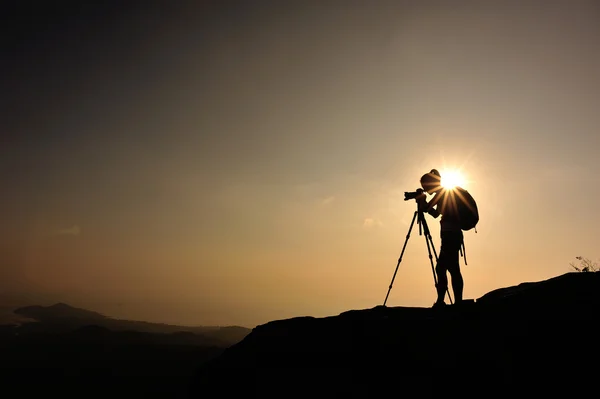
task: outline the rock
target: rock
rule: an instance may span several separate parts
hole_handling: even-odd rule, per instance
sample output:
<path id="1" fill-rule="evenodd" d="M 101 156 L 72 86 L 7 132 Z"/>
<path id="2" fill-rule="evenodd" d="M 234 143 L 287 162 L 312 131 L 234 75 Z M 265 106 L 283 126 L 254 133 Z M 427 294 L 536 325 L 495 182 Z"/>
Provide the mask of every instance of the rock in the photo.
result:
<path id="1" fill-rule="evenodd" d="M 596 343 L 584 338 L 593 335 L 600 313 L 600 273 L 569 273 L 542 282 L 528 283 L 491 292 L 471 303 L 438 309 L 377 306 L 371 309 L 347 311 L 337 316 L 321 318 L 303 317 L 274 321 L 257 327 L 239 343 L 230 347 L 220 356 L 200 367 L 192 384 L 191 397 L 240 395 L 255 398 L 300 396 L 313 397 L 431 397 L 445 395 L 489 397 L 552 394 L 561 386 L 567 387 L 571 396 L 593 387 L 593 378 L 577 374 L 584 371 L 588 362 L 596 360 L 600 352 Z"/>

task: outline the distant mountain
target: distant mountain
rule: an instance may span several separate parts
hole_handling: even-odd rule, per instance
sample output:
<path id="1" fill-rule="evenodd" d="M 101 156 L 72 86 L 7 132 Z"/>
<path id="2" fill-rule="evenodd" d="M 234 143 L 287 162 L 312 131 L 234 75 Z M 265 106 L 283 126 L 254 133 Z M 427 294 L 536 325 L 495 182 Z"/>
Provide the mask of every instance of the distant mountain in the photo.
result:
<path id="1" fill-rule="evenodd" d="M 384 398 L 399 397 L 545 397 L 568 391 L 569 397 L 584 397 L 597 390 L 597 381 L 588 367 L 600 358 L 600 346 L 596 337 L 597 326 L 600 320 L 600 272 L 570 273 L 544 281 L 524 284 L 493 291 L 471 303 L 450 306 L 440 309 L 377 306 L 371 309 L 349 311 L 336 316 L 321 318 L 303 317 L 274 321 L 257 327 L 239 343 L 228 348 L 219 356 L 201 366 L 194 380 L 191 397 L 208 397 L 214 395 L 226 397 L 243 396 L 247 398 L 304 397 Z"/>
<path id="2" fill-rule="evenodd" d="M 19 307 L 27 304 L 48 303 L 46 298 L 41 295 L 32 295 L 2 291 L 0 291 L 0 325 L 18 325 L 22 323 L 34 321 L 33 319 L 14 313 L 14 310 Z"/>
<path id="3" fill-rule="evenodd" d="M 53 305 L 44 307 L 39 305 L 33 306 L 28 306 L 15 309 L 13 313 L 42 322 L 53 322 L 59 320 L 84 320 L 92 322 L 107 320 L 107 317 L 99 313 L 83 309 L 73 307 L 63 303 L 58 303 Z"/>
<path id="4" fill-rule="evenodd" d="M 187 341 L 201 342 L 201 338 L 208 344 L 226 347 L 238 342 L 246 336 L 251 330 L 245 327 L 233 326 L 220 327 L 204 326 L 194 327 L 173 325 L 140 321 L 114 319 L 96 312 L 74 307 L 63 303 L 59 303 L 49 306 L 28 306 L 15 309 L 13 313 L 20 317 L 35 321 L 21 324 L 19 328 L 20 332 L 69 332 L 89 326 L 93 326 L 113 331 L 124 331 L 157 334 L 170 334 L 179 333 L 181 338 L 185 332 L 196 335 L 195 339 Z"/>
<path id="5" fill-rule="evenodd" d="M 14 313 L 15 308 L 12 306 L 0 306 L 0 325 L 19 325 L 26 322 L 30 322 L 35 320 Z"/>

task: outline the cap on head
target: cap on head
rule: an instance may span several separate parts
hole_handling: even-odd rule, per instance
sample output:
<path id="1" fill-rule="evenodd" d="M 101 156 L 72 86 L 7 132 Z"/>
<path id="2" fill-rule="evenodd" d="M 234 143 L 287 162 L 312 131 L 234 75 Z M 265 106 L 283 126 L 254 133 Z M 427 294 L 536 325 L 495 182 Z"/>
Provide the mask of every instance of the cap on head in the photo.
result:
<path id="1" fill-rule="evenodd" d="M 441 188 L 441 178 L 440 174 L 436 169 L 432 169 L 430 172 L 423 175 L 420 180 L 421 185 L 424 190 L 428 192 L 432 192 L 437 190 Z"/>

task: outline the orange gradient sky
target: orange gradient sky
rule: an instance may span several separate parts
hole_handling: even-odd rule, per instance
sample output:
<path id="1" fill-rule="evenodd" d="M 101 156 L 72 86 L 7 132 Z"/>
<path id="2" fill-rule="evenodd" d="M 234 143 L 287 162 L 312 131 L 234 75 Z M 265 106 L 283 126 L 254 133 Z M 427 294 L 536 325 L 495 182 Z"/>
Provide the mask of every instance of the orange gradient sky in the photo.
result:
<path id="1" fill-rule="evenodd" d="M 307 315 L 318 317 L 382 305 L 416 206 L 403 198 L 403 192 L 417 189 L 420 176 L 432 168 L 461 171 L 481 210 L 478 230 L 465 233 L 468 266 L 461 258 L 466 298 L 477 298 L 496 288 L 545 279 L 568 272 L 577 255 L 598 259 L 600 114 L 600 6 L 594 1 L 402 2 L 291 2 L 260 1 L 198 5 L 78 8 L 21 12 L 15 23 L 2 80 L 5 96 L 0 158 L 2 221 L 0 228 L 0 296 L 24 295 L 46 305 L 61 301 L 117 317 L 182 324 L 255 326 L 272 320 Z M 424 238 L 414 227 L 387 306 L 431 306 L 436 295 Z M 428 216 L 434 242 L 439 250 L 439 221 Z"/>

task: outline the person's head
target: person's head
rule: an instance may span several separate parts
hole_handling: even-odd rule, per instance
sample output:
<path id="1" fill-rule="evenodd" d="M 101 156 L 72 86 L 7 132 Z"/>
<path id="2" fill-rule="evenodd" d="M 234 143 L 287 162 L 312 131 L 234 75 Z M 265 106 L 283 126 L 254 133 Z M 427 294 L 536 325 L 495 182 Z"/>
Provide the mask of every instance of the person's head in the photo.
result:
<path id="1" fill-rule="evenodd" d="M 430 194 L 441 189 L 442 188 L 441 183 L 441 178 L 440 174 L 436 169 L 432 169 L 430 172 L 425 174 L 421 177 L 420 182 L 422 187 L 426 192 Z"/>

